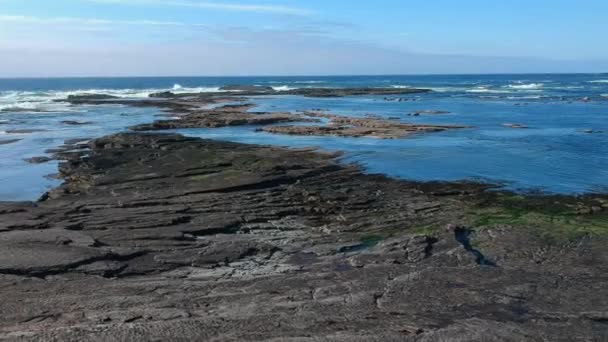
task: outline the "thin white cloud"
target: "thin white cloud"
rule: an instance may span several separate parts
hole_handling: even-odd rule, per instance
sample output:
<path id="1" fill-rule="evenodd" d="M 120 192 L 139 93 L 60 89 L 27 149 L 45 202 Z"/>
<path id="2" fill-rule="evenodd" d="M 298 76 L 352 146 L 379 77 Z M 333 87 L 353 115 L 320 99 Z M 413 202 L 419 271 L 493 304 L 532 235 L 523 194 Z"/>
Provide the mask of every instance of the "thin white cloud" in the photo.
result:
<path id="1" fill-rule="evenodd" d="M 206 26 L 203 24 L 194 24 L 172 21 L 140 20 L 114 20 L 91 18 L 69 17 L 43 17 L 29 16 L 7 15 L 0 15 L 0 23 L 33 24 L 62 24 L 85 25 L 101 26 L 118 25 L 156 26 Z"/>
<path id="2" fill-rule="evenodd" d="M 176 0 L 85 0 L 90 2 L 110 4 L 129 5 L 154 5 L 180 7 L 195 8 L 215 10 L 250 12 L 277 14 L 297 15 L 304 16 L 312 14 L 310 10 L 299 8 L 286 6 L 276 5 L 248 4 L 231 3 L 190 1 Z"/>

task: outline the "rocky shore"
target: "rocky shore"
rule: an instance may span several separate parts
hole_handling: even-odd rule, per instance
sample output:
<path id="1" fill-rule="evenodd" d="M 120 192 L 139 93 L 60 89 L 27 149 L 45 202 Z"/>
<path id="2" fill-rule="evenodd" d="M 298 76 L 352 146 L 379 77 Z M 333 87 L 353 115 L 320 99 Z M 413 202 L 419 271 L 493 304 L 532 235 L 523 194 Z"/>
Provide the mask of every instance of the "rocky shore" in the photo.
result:
<path id="1" fill-rule="evenodd" d="M 373 137 L 385 139 L 402 138 L 415 133 L 429 133 L 455 129 L 469 128 L 469 126 L 461 125 L 436 125 L 404 123 L 399 121 L 379 118 L 358 118 L 336 115 L 315 111 L 309 111 L 297 114 L 283 113 L 249 112 L 255 105 L 247 104 L 240 105 L 227 105 L 211 109 L 183 110 L 179 116 L 169 120 L 158 120 L 150 124 L 144 124 L 131 127 L 133 131 L 152 131 L 188 128 L 214 128 L 230 126 L 257 125 L 263 127 L 256 130 L 278 134 L 354 137 Z M 273 125 L 291 122 L 301 123 L 298 126 L 291 125 Z M 329 121 L 327 125 L 319 125 L 321 117 Z M 301 124 L 308 122 L 312 122 L 317 124 L 308 126 Z"/>
<path id="2" fill-rule="evenodd" d="M 65 183 L 33 203 L 0 203 L 0 341 L 466 341 L 600 341 L 608 337 L 608 196 L 526 196 L 488 190 L 489 185 L 466 183 L 417 183 L 364 174 L 357 166 L 337 163 L 334 155 L 307 149 L 288 149 L 187 138 L 180 135 L 138 132 L 108 136 L 86 142 L 73 141 L 54 151 L 53 158 L 62 160 L 58 171 Z M 136 129 L 162 129 L 180 127 L 219 127 L 225 125 L 314 120 L 356 120 L 323 113 L 250 113 L 247 105 L 230 105 L 209 110 L 200 107 L 235 99 L 211 97 L 157 101 L 181 119 L 159 121 Z M 377 124 L 375 117 L 337 124 L 363 127 Z"/>
<path id="3" fill-rule="evenodd" d="M 309 111 L 304 113 L 307 117 L 318 117 L 329 119 L 329 124 L 324 126 L 303 126 L 305 125 L 291 126 L 287 125 L 263 127 L 257 130 L 270 133 L 296 135 L 334 136 L 345 137 L 373 137 L 385 139 L 393 139 L 402 138 L 415 133 L 428 133 L 445 131 L 451 129 L 457 129 L 470 128 L 470 126 L 460 125 L 440 125 L 418 124 L 405 123 L 393 120 L 374 117 L 375 118 L 358 118 L 336 115 L 320 112 Z"/>

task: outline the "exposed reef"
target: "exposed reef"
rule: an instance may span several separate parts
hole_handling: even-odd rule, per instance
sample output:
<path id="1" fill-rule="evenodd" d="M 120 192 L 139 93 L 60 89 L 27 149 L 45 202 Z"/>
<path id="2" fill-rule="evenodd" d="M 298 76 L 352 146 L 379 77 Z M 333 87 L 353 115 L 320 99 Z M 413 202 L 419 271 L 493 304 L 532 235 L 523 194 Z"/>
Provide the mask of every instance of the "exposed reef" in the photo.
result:
<path id="1" fill-rule="evenodd" d="M 35 202 L 0 202 L 0 341 L 412 341 L 599 341 L 608 336 L 608 196 L 526 196 L 491 190 L 492 185 L 462 182 L 412 182 L 364 173 L 358 166 L 338 163 L 338 153 L 322 153 L 313 148 L 289 149 L 189 138 L 175 134 L 137 132 L 66 141 L 64 146 L 46 151 L 50 156 L 31 158 L 30 162 L 60 161 L 58 177 L 65 182 Z M 299 113 L 257 113 L 244 101 L 249 94 L 293 94 L 268 88 L 231 86 L 218 93 L 184 94 L 162 93 L 141 101 L 87 94 L 68 98 L 74 104 L 115 104 L 161 108 L 174 118 L 132 128 L 138 130 L 254 125 L 273 133 L 399 138 L 417 132 L 435 132 L 467 126 L 418 125 L 374 116 L 355 118 L 314 111 Z M 307 89 L 303 96 L 347 96 L 370 93 L 370 89 Z M 318 123 L 304 126 L 266 126 L 307 121 Z M 374 90 L 389 91 L 418 91 L 410 89 Z"/>
<path id="2" fill-rule="evenodd" d="M 469 183 L 411 183 L 363 173 L 355 166 L 339 165 L 330 154 L 187 138 L 179 135 L 134 133 L 108 136 L 85 143 L 75 141 L 54 153 L 62 162 L 58 170 L 65 183 L 35 203 L 0 203 L 0 339 L 26 341 L 55 340 L 223 340 L 440 341 L 457 339 L 471 341 L 598 340 L 607 335 L 607 267 L 605 198 L 526 198 L 484 191 L 488 186 Z M 583 230 L 581 235 L 548 239 L 538 227 L 564 225 L 562 214 Z M 545 211 L 552 219 L 540 220 Z"/>
<path id="3" fill-rule="evenodd" d="M 161 130 L 183 128 L 213 128 L 229 126 L 254 125 L 265 125 L 279 123 L 302 121 L 311 121 L 299 115 L 288 113 L 269 113 L 249 112 L 247 111 L 255 106 L 248 104 L 240 105 L 227 105 L 212 109 L 207 109 L 192 111 L 179 117 L 180 118 L 169 120 L 159 120 L 149 124 L 144 124 L 131 127 L 132 130 L 139 131 L 144 131 Z"/>
<path id="4" fill-rule="evenodd" d="M 460 125 L 441 125 L 419 124 L 404 123 L 393 119 L 385 119 L 373 117 L 359 118 L 342 116 L 319 112 L 306 112 L 305 115 L 309 117 L 319 117 L 329 119 L 329 124 L 325 126 L 321 126 L 317 125 L 313 126 L 267 126 L 258 130 L 278 134 L 301 135 L 333 136 L 348 137 L 373 137 L 385 139 L 391 139 L 402 138 L 415 133 L 424 133 L 439 132 L 451 129 L 455 129 L 470 128 L 470 126 Z"/>

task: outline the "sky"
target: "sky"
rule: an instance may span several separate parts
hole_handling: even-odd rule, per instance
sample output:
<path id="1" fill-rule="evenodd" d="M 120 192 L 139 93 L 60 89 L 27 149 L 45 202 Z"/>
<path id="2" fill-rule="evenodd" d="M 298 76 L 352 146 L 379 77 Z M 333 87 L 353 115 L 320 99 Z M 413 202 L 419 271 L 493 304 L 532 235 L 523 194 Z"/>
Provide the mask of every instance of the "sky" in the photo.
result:
<path id="1" fill-rule="evenodd" d="M 370 1 L 336 0 L 0 0 L 0 77 L 99 76 L 343 75 L 402 74 L 538 73 L 561 72 L 608 72 L 608 45 L 605 41 L 608 30 L 608 1 L 604 0 L 458 0 L 380 0 Z"/>

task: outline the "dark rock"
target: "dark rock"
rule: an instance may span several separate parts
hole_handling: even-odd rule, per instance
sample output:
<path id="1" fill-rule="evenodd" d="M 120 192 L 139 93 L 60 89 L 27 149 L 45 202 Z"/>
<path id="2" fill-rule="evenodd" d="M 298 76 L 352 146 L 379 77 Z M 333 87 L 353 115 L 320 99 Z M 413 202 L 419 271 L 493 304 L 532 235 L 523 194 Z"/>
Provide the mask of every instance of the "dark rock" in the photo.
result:
<path id="1" fill-rule="evenodd" d="M 26 162 L 34 164 L 39 164 L 48 162 L 52 160 L 52 158 L 42 156 L 40 157 L 33 157 L 24 159 Z"/>
<path id="2" fill-rule="evenodd" d="M 66 120 L 61 122 L 62 124 L 71 125 L 85 125 L 92 124 L 92 122 L 78 121 L 70 120 Z"/>
<path id="3" fill-rule="evenodd" d="M 223 340 L 442 341 L 545 341 L 602 340 L 606 335 L 606 267 L 608 260 L 605 237 L 592 235 L 558 245 L 543 238 L 535 226 L 474 226 L 480 217 L 468 217 L 507 194 L 486 191 L 491 185 L 437 182 L 417 183 L 364 174 L 357 166 L 339 164 L 331 154 L 190 138 L 178 135 L 129 133 L 104 137 L 87 142 L 75 141 L 55 151 L 65 160 L 58 167 L 64 183 L 34 203 L 0 203 L 0 339 L 31 341 Z M 194 109 L 207 100 L 157 100 L 161 108 L 184 111 L 184 120 L 192 125 L 246 124 L 254 115 L 247 106 L 228 106 L 209 111 Z M 361 129 L 387 129 L 400 124 L 385 120 L 340 117 L 317 112 L 296 117 L 333 120 L 337 126 L 357 126 Z M 574 209 L 587 207 L 600 232 L 606 196 L 595 195 L 591 198 L 568 198 Z M 522 208 L 552 206 L 558 198 L 530 197 Z M 153 99 L 136 105 L 152 106 Z"/>
<path id="4" fill-rule="evenodd" d="M 246 85 L 227 85 L 222 87 L 221 86 L 220 90 L 225 91 L 244 91 L 251 92 L 260 91 L 269 92 L 267 91 L 273 92 L 274 88 L 266 86 Z"/>
<path id="5" fill-rule="evenodd" d="M 487 202 L 486 188 L 473 184 L 404 182 L 362 173 L 354 166 L 341 166 L 328 154 L 196 139 L 170 134 L 119 134 L 90 141 L 90 152 L 71 152 L 78 157 L 61 164 L 60 171 L 65 183 L 37 203 L 0 203 L 0 297 L 0 337 L 18 336 L 22 340 L 162 340 L 231 339 L 240 340 L 322 338 L 341 330 L 334 341 L 387 340 L 439 341 L 454 337 L 468 341 L 526 340 L 531 336 L 542 336 L 548 340 L 571 340 L 583 337 L 593 341 L 602 336 L 607 290 L 602 281 L 607 259 L 605 245 L 600 239 L 564 246 L 550 246 L 529 229 L 497 228 L 472 230 L 456 222 L 479 201 Z M 429 235 L 415 233 L 419 226 L 431 225 L 452 227 Z M 606 200 L 596 195 L 592 201 L 598 206 Z M 484 266 L 489 257 L 498 267 Z"/>
<path id="6" fill-rule="evenodd" d="M 23 140 L 21 139 L 6 139 L 4 140 L 0 140 L 0 145 L 3 145 L 10 144 Z"/>
<path id="7" fill-rule="evenodd" d="M 434 115 L 447 114 L 451 113 L 449 111 L 431 110 L 423 110 L 419 111 L 415 111 L 409 114 L 412 115 L 416 116 L 423 115 Z"/>
<path id="8" fill-rule="evenodd" d="M 104 100 L 118 99 L 120 98 L 115 96 L 104 94 L 81 94 L 77 95 L 70 95 L 66 98 L 68 102 L 82 101 L 86 101 L 97 100 L 95 101 Z"/>
<path id="9" fill-rule="evenodd" d="M 397 122 L 390 120 L 374 118 L 358 118 L 341 116 L 318 112 L 306 112 L 305 115 L 312 117 L 319 117 L 331 119 L 329 126 L 270 126 L 259 129 L 261 131 L 278 134 L 301 135 L 333 136 L 350 137 L 373 137 L 385 139 L 392 139 L 405 137 L 412 134 L 419 133 L 439 132 L 451 129 L 468 128 L 468 126 L 448 125 L 435 125 L 413 124 Z"/>
<path id="10" fill-rule="evenodd" d="M 136 131 L 146 131 L 161 130 L 181 128 L 220 127 L 231 126 L 254 125 L 265 125 L 279 123 L 302 121 L 313 121 L 296 114 L 286 113 L 261 113 L 249 112 L 247 111 L 255 106 L 246 104 L 244 105 L 228 105 L 213 109 L 196 111 L 182 116 L 178 119 L 156 121 L 151 124 L 138 125 L 130 128 Z"/>
<path id="11" fill-rule="evenodd" d="M 39 129 L 14 129 L 12 130 L 7 130 L 6 133 L 9 134 L 28 134 L 32 133 L 43 132 L 47 130 Z"/>
<path id="12" fill-rule="evenodd" d="M 149 94 L 149 97 L 152 98 L 173 98 L 177 96 L 175 93 L 168 91 L 163 91 L 165 92 L 161 92 Z"/>
<path id="13" fill-rule="evenodd" d="M 515 129 L 525 129 L 529 127 L 524 125 L 512 123 L 504 123 L 506 124 L 502 124 L 502 126 Z"/>

